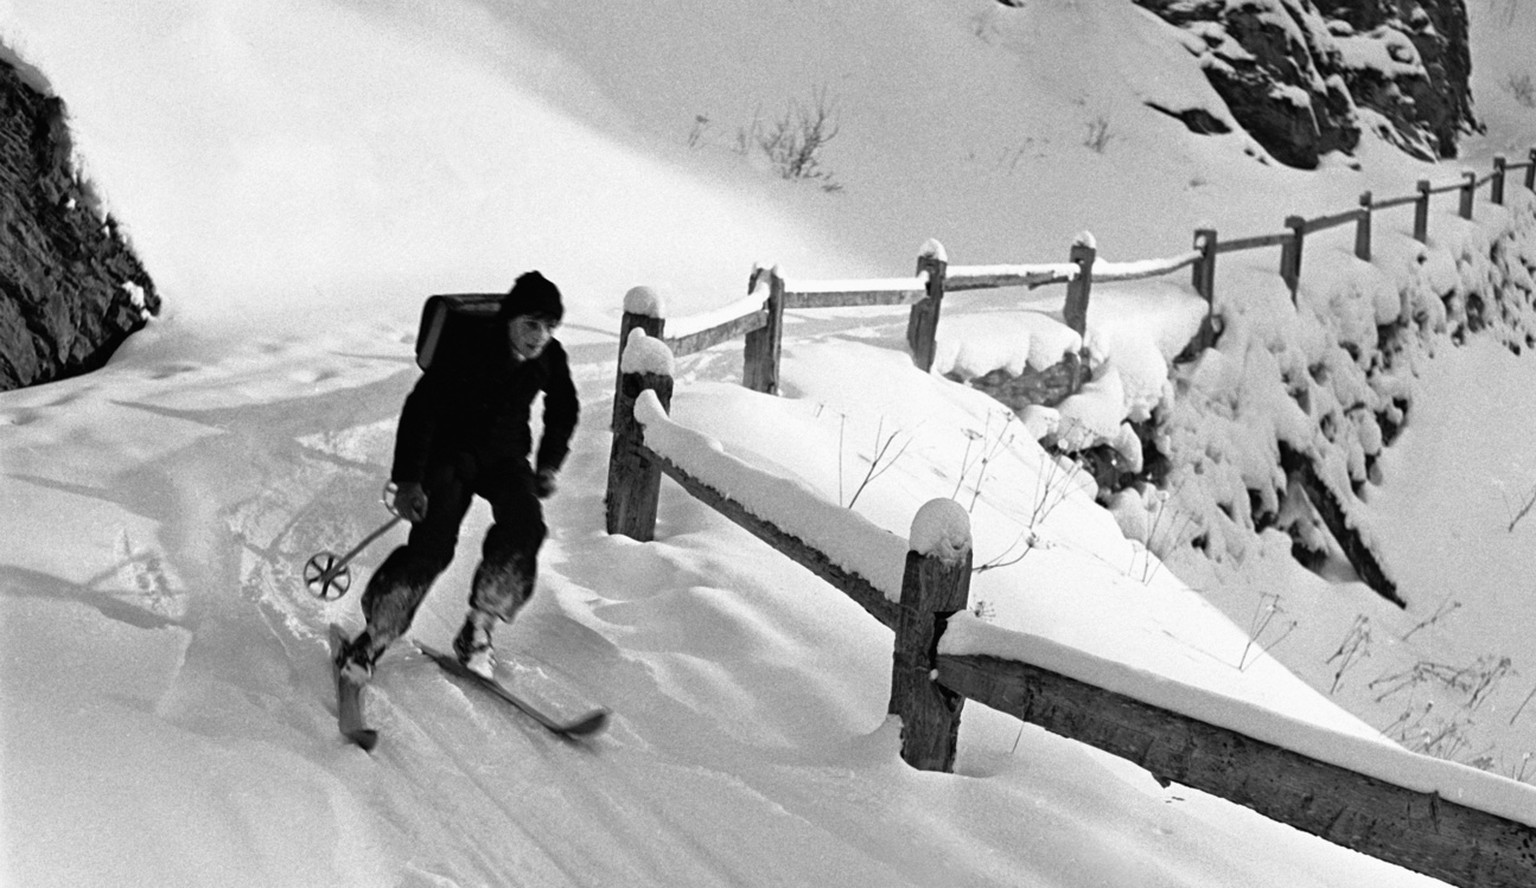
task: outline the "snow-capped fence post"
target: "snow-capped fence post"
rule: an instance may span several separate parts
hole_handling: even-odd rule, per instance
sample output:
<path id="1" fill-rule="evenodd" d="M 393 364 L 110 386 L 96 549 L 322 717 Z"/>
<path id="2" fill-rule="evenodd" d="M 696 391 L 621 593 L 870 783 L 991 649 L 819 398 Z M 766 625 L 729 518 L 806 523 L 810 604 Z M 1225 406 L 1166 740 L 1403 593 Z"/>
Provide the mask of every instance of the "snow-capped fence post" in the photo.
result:
<path id="1" fill-rule="evenodd" d="M 1505 184 L 1507 172 L 1507 158 L 1503 155 L 1496 155 L 1493 160 L 1494 171 L 1491 183 L 1491 192 L 1490 196 L 1491 202 L 1497 205 L 1503 205 L 1505 201 Z"/>
<path id="2" fill-rule="evenodd" d="M 1069 261 L 1077 266 L 1077 273 L 1067 284 L 1067 292 L 1063 312 L 1063 318 L 1067 326 L 1080 335 L 1086 334 L 1086 320 L 1092 284 L 1092 270 L 1096 257 L 1096 248 L 1090 235 L 1084 232 L 1073 244 L 1069 252 Z"/>
<path id="3" fill-rule="evenodd" d="M 1421 243 L 1427 243 L 1427 237 L 1429 206 L 1429 201 L 1431 193 L 1431 183 L 1427 180 L 1418 180 L 1416 187 L 1419 195 L 1415 203 L 1415 215 L 1413 235 L 1414 239 Z"/>
<path id="4" fill-rule="evenodd" d="M 623 354 L 633 329 L 643 329 L 646 335 L 656 340 L 661 340 L 665 326 L 661 302 L 654 290 L 645 286 L 635 286 L 626 293 L 619 337 L 619 353 L 617 365 L 615 408 L 610 428 L 616 430 L 620 421 L 620 399 L 617 394 L 622 389 L 623 375 Z"/>
<path id="5" fill-rule="evenodd" d="M 1473 219 L 1473 208 L 1478 176 L 1475 171 L 1463 171 L 1464 182 L 1460 190 L 1459 214 L 1461 218 L 1468 220 Z"/>
<path id="6" fill-rule="evenodd" d="M 663 409 L 669 409 L 673 390 L 670 350 L 657 338 L 650 338 L 642 327 L 627 334 L 620 362 L 620 376 L 615 395 L 615 415 L 605 502 L 607 533 L 622 534 L 643 542 L 654 540 L 662 468 L 648 457 L 643 447 L 643 429 L 635 415 L 635 403 L 646 390 L 654 391 Z"/>
<path id="7" fill-rule="evenodd" d="M 1214 338 L 1214 287 L 1218 237 L 1217 230 L 1210 228 L 1203 228 L 1195 230 L 1193 247 L 1201 253 L 1200 258 L 1192 264 L 1192 287 L 1207 304 L 1207 315 L 1197 335 L 1196 348 L 1202 351 L 1210 346 Z"/>
<path id="8" fill-rule="evenodd" d="M 1359 198 L 1359 204 L 1361 211 L 1356 224 L 1356 233 L 1354 250 L 1356 257 L 1362 261 L 1370 262 L 1372 254 L 1371 243 L 1372 231 L 1373 194 L 1368 190 L 1362 193 Z"/>
<path id="9" fill-rule="evenodd" d="M 1294 305 L 1296 301 L 1299 285 L 1306 220 L 1300 216 L 1293 215 L 1286 217 L 1284 224 L 1291 231 L 1283 243 L 1280 264 L 1280 275 L 1288 287 Z"/>
<path id="10" fill-rule="evenodd" d="M 1525 188 L 1529 190 L 1536 191 L 1536 147 L 1529 150 L 1524 182 Z"/>
<path id="11" fill-rule="evenodd" d="M 914 366 L 925 372 L 931 369 L 935 353 L 936 334 L 945 287 L 947 260 L 941 245 L 934 241 L 929 241 L 917 260 L 916 277 L 923 278 L 926 273 L 925 298 L 912 305 L 909 316 L 907 338 Z"/>
<path id="12" fill-rule="evenodd" d="M 950 499 L 934 499 L 919 509 L 913 520 L 902 584 L 895 639 L 890 713 L 901 718 L 901 756 L 910 766 L 922 770 L 951 772 L 954 766 L 963 697 L 937 683 L 937 645 L 949 618 L 967 607 L 972 564 L 969 516 L 959 504 Z"/>
<path id="13" fill-rule="evenodd" d="M 743 373 L 743 386 L 754 391 L 770 394 L 777 394 L 783 330 L 784 282 L 776 266 L 768 271 L 769 293 L 763 306 L 767 314 L 767 326 L 746 334 L 745 340 Z M 757 273 L 749 282 L 749 295 L 757 286 Z"/>

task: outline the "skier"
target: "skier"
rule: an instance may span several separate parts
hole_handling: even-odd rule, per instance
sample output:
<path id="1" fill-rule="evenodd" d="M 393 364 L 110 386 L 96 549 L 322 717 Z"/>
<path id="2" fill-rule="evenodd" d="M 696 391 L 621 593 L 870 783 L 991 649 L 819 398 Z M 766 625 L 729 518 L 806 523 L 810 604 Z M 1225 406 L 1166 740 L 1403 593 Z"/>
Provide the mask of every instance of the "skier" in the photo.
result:
<path id="1" fill-rule="evenodd" d="M 553 335 L 564 313 L 559 289 L 535 270 L 519 276 L 501 306 L 496 320 L 506 328 L 506 338 L 483 360 L 430 365 L 404 402 L 397 431 L 391 479 L 397 487 L 393 508 L 412 525 L 407 543 L 392 551 L 370 579 L 361 601 L 367 628 L 336 652 L 337 667 L 344 678 L 359 685 L 367 681 L 384 650 L 406 632 L 428 589 L 453 559 L 461 524 L 475 495 L 489 502 L 495 520 L 484 540 L 481 559 L 473 577 L 467 618 L 453 643 L 454 654 L 465 667 L 489 679 L 496 665 L 491 635 L 497 621 L 510 621 L 533 592 L 538 552 L 548 532 L 540 501 L 552 495 L 578 418 L 579 406 L 565 351 Z M 543 431 L 536 453 L 532 449 L 531 404 L 540 391 L 544 392 Z"/>

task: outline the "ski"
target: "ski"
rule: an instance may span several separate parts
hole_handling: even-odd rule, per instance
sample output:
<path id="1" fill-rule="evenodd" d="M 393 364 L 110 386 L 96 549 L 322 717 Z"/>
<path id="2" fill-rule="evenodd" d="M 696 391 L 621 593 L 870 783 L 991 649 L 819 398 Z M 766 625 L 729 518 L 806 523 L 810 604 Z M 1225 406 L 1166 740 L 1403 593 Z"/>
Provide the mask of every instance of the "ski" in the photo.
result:
<path id="1" fill-rule="evenodd" d="M 336 686 L 338 706 L 338 723 L 340 731 L 348 740 L 366 751 L 371 752 L 377 743 L 378 732 L 367 726 L 363 718 L 360 697 L 362 685 L 345 677 L 337 665 L 337 657 L 347 638 L 340 626 L 332 624 L 330 631 L 330 647 L 332 670 Z"/>
<path id="2" fill-rule="evenodd" d="M 489 679 L 466 668 L 454 656 L 443 653 L 416 641 L 417 648 L 450 674 L 473 681 L 510 704 L 555 734 L 567 738 L 581 737 L 599 732 L 605 727 L 609 713 L 607 709 L 598 707 L 572 720 L 562 720 L 550 715 L 531 703 L 515 694 L 495 679 Z"/>

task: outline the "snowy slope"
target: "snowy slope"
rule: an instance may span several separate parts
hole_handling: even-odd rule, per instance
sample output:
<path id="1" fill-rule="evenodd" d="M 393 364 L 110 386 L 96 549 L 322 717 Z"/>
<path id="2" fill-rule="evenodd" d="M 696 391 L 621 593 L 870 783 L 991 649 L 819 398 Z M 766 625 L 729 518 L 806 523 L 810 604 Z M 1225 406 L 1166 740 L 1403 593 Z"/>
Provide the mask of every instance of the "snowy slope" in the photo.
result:
<path id="1" fill-rule="evenodd" d="M 1435 885 L 1272 823 L 972 705 L 964 722 L 959 776 L 914 773 L 900 763 L 886 708 L 891 637 L 852 603 L 670 487 L 663 496 L 661 542 L 644 546 L 603 534 L 601 506 L 619 298 L 638 282 L 658 287 L 678 314 L 735 300 L 754 259 L 808 275 L 905 274 L 925 238 L 943 238 L 957 261 L 1060 261 L 1074 233 L 1091 227 L 1112 259 L 1175 254 L 1202 218 L 1243 230 L 1274 224 L 1274 201 L 1243 198 L 1281 188 L 1330 210 L 1372 176 L 1396 184 L 1423 171 L 1393 159 L 1307 177 L 1255 163 L 1240 136 L 1197 140 L 1138 103 L 1150 89 L 1214 103 L 1169 33 L 1125 3 L 811 4 L 784 18 L 758 4 L 662 4 L 642 15 L 582 2 L 537 17 L 503 4 L 186 3 L 0 2 L 0 33 L 38 64 L 72 105 L 83 161 L 153 269 L 173 309 L 98 375 L 0 397 L 0 630 L 1 882 L 22 885 L 756 885 Z M 405 650 L 389 654 L 367 704 L 385 739 L 372 757 L 339 744 L 330 705 L 323 633 L 333 619 L 357 626 L 356 594 L 327 605 L 304 592 L 297 570 L 313 551 L 345 549 L 388 517 L 377 504 L 399 402 L 415 378 L 410 346 L 420 297 L 434 291 L 499 288 L 531 266 L 560 282 L 572 306 L 563 332 L 586 409 L 552 518 L 540 594 L 502 642 L 573 695 L 614 707 L 614 726 L 589 746 L 564 745 Z M 981 397 L 931 379 L 901 384 L 900 314 L 854 311 L 798 316 L 786 339 L 786 397 L 770 403 L 732 386 L 733 351 L 685 365 L 676 415 L 838 501 L 851 498 L 880 425 L 921 431 L 894 471 L 868 485 L 857 509 L 897 534 L 933 488 L 965 490 L 962 423 L 986 435 L 1003 423 Z M 991 614 L 1186 680 L 1220 684 L 1309 721 L 1366 736 L 1371 731 L 1246 643 L 1244 633 L 1166 571 L 1136 557 L 1110 516 L 1074 492 L 1050 516 L 1023 595 L 978 587 Z M 826 155 L 842 192 L 785 182 L 730 147 L 737 128 L 823 86 L 843 104 L 843 130 Z M 464 552 L 419 616 L 414 634 L 441 646 L 459 620 L 483 510 L 466 526 Z M 977 494 L 981 513 L 1042 478 L 1043 454 L 1020 439 Z M 1117 136 L 1102 155 L 1082 145 L 1083 128 L 1102 116 Z M 1012 536 L 978 529 L 978 550 L 1006 551 Z M 686 139 L 699 114 L 719 123 L 691 150 Z M 360 575 L 377 563 L 398 532 L 360 558 Z"/>
<path id="2" fill-rule="evenodd" d="M 289 344 L 260 339 L 230 355 L 166 359 L 167 340 L 146 343 L 102 374 L 7 398 L 7 539 L 17 543 L 4 568 L 6 884 L 649 884 L 1262 884 L 1401 883 L 1402 873 L 1176 787 L 1164 792 L 1146 775 L 974 707 L 966 722 L 961 778 L 915 773 L 896 759 L 896 733 L 885 717 L 890 634 L 807 574 L 675 495 L 664 502 L 666 544 L 642 546 L 601 533 L 602 435 L 587 433 L 550 512 L 555 527 L 541 594 L 503 643 L 617 712 L 612 728 L 589 747 L 564 745 L 406 651 L 387 656 L 368 706 L 385 739 L 372 757 L 337 742 L 322 635 L 330 619 L 356 622 L 355 597 L 327 605 L 309 598 L 296 574 L 307 553 L 357 538 L 385 514 L 370 503 L 388 449 L 391 411 L 412 376 L 398 356 L 367 354 L 384 330 L 367 326 L 354 334 Z M 460 560 L 417 621 L 416 635 L 442 645 L 458 621 L 471 558 Z M 588 428 L 607 411 L 599 382 L 586 383 Z M 574 353 L 606 356 L 612 343 L 575 335 Z M 589 358 L 579 362 L 585 377 L 612 365 Z"/>

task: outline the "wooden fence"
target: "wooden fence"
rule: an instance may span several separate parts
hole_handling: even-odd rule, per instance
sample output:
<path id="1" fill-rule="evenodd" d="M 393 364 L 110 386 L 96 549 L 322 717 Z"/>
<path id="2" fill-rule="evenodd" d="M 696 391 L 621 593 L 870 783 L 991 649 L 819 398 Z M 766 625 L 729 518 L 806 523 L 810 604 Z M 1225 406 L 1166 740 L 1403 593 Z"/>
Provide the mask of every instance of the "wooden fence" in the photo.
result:
<path id="1" fill-rule="evenodd" d="M 1467 170 L 1457 182 L 1434 187 L 1428 180 L 1420 180 L 1413 195 L 1378 200 L 1368 191 L 1361 194 L 1356 208 L 1316 218 L 1286 217 L 1282 231 L 1221 241 L 1216 228 L 1196 229 L 1191 250 L 1168 257 L 1124 262 L 1098 260 L 1096 245 L 1086 236 L 1071 245 L 1065 263 L 950 266 L 944 246 L 931 239 L 920 252 L 914 277 L 864 280 L 805 280 L 784 278 L 777 269 L 754 268 L 749 278 L 747 299 L 728 309 L 674 322 L 674 330 L 666 330 L 666 319 L 626 310 L 620 329 L 621 344 L 636 326 L 665 341 L 679 358 L 744 336 L 743 385 L 756 391 L 777 394 L 784 311 L 861 306 L 911 306 L 906 339 L 915 366 L 931 371 L 941 310 L 945 294 L 973 290 L 1066 284 L 1062 320 L 1079 335 L 1084 334 L 1092 284 L 1147 279 L 1191 268 L 1191 287 L 1207 304 L 1207 318 L 1192 344 L 1197 352 L 1213 343 L 1218 331 L 1216 315 L 1216 256 L 1226 253 L 1280 247 L 1279 273 L 1295 301 L 1301 274 L 1303 253 L 1308 236 L 1348 224 L 1355 225 L 1354 255 L 1363 262 L 1372 259 L 1373 218 L 1377 212 L 1411 204 L 1415 209 L 1412 235 L 1421 243 L 1427 242 L 1431 197 L 1456 192 L 1460 217 L 1472 220 L 1477 191 L 1487 185 L 1492 204 L 1504 205 L 1510 175 L 1522 171 L 1524 187 L 1536 192 L 1536 147 L 1524 162 L 1511 165 L 1504 156 L 1494 158 L 1492 172 L 1482 176 Z"/>
<path id="2" fill-rule="evenodd" d="M 967 698 L 1067 738 L 1086 743 L 1140 765 L 1161 783 L 1177 782 L 1229 800 L 1334 843 L 1466 888 L 1536 886 L 1536 827 L 1506 815 L 1364 774 L 1131 696 L 1091 685 L 1029 662 L 986 656 L 938 654 L 950 618 L 966 609 L 972 568 L 969 550 L 959 560 L 907 549 L 897 598 L 866 577 L 701 479 L 698 473 L 649 447 L 635 406 L 650 397 L 662 413 L 669 408 L 673 380 L 664 374 L 623 372 L 615 397 L 615 424 L 606 501 L 608 531 L 647 541 L 654 537 L 660 478 L 665 473 L 693 496 L 849 596 L 895 634 L 889 711 L 901 719 L 901 756 L 915 768 L 952 772 L 961 715 Z M 793 483 L 744 466 L 737 471 L 754 473 L 753 490 L 791 488 Z M 1513 784 L 1521 803 L 1536 815 L 1536 788 Z M 1464 766 L 1414 755 L 1432 769 L 1451 773 Z M 1231 704 L 1212 695 L 1216 709 Z M 849 523 L 864 521 L 850 511 Z M 1181 694 L 1206 693 L 1183 687 Z"/>
<path id="3" fill-rule="evenodd" d="M 1523 170 L 1525 188 L 1536 191 L 1536 149 L 1531 149 L 1526 162 L 1511 165 L 1503 156 L 1494 159 L 1492 173 L 1482 176 L 1466 171 L 1457 182 L 1436 187 L 1420 180 L 1413 195 L 1377 201 L 1369 192 L 1361 194 L 1356 208 L 1316 218 L 1286 217 L 1285 231 L 1222 241 L 1214 227 L 1195 230 L 1191 250 L 1170 257 L 1126 262 L 1100 261 L 1092 237 L 1082 236 L 1070 248 L 1065 263 L 960 266 L 949 264 L 944 247 L 933 239 L 923 246 L 912 278 L 834 281 L 787 279 L 776 269 L 753 268 L 746 300 L 707 315 L 669 322 L 649 311 L 626 311 L 620 328 L 621 344 L 635 327 L 667 342 L 677 356 L 685 356 L 744 336 L 743 385 L 764 393 L 778 393 L 784 311 L 853 306 L 910 305 L 906 337 L 914 365 L 927 372 L 933 368 L 940 312 L 946 294 L 973 290 L 1066 284 L 1062 320 L 1079 335 L 1085 332 L 1093 283 L 1140 280 L 1191 268 L 1191 287 L 1206 302 L 1206 317 L 1186 352 L 1196 354 L 1213 344 L 1220 330 L 1216 308 L 1216 257 L 1224 253 L 1280 247 L 1279 273 L 1295 301 L 1301 274 L 1303 253 L 1308 236 L 1349 224 L 1355 225 L 1354 252 L 1359 261 L 1369 261 L 1372 254 L 1372 229 L 1375 213 L 1410 204 L 1415 207 L 1413 237 L 1427 243 L 1430 200 L 1436 194 L 1458 193 L 1458 215 L 1471 220 L 1478 190 L 1487 185 L 1492 203 L 1504 204 L 1510 175 Z M 1341 504 L 1348 499 L 1348 491 L 1330 488 L 1318 467 L 1307 465 L 1302 477 L 1310 498 L 1364 582 L 1388 601 L 1407 606 L 1372 547 L 1350 526 Z M 1072 391 L 1081 385 L 1086 375 L 1073 373 Z"/>
<path id="4" fill-rule="evenodd" d="M 890 711 L 902 721 L 902 757 L 916 768 L 952 771 L 961 715 L 966 698 L 1137 763 L 1163 783 L 1174 781 L 1244 805 L 1266 816 L 1352 849 L 1465 888 L 1536 886 L 1536 789 L 1517 784 L 1523 819 L 1390 782 L 1023 661 L 937 653 L 950 618 L 966 608 L 971 569 L 969 554 L 957 562 L 907 550 L 897 601 L 869 579 L 704 481 L 688 468 L 649 447 L 634 408 L 645 397 L 667 411 L 673 389 L 670 375 L 624 371 L 623 349 L 638 335 L 659 339 L 680 357 L 744 336 L 743 385 L 756 391 L 777 394 L 784 310 L 909 304 L 908 344 L 917 367 L 931 370 L 940 309 L 946 292 L 1066 283 L 1063 318 L 1076 332 L 1084 332 L 1092 282 L 1148 278 L 1191 267 L 1193 289 L 1214 309 L 1217 254 L 1280 246 L 1280 274 L 1295 298 L 1307 235 L 1354 223 L 1356 258 L 1370 261 L 1373 214 L 1399 206 L 1415 206 L 1413 238 L 1427 242 L 1430 197 L 1456 191 L 1460 217 L 1472 219 L 1476 191 L 1488 184 L 1492 203 L 1503 204 L 1509 174 L 1524 169 L 1524 187 L 1536 192 L 1536 148 L 1525 163 L 1511 165 L 1501 156 L 1488 176 L 1467 172 L 1457 184 L 1436 187 L 1422 180 L 1412 196 L 1377 201 L 1367 191 L 1352 210 L 1313 219 L 1287 217 L 1284 232 L 1222 241 L 1214 229 L 1196 230 L 1192 251 L 1164 259 L 1125 263 L 1100 262 L 1090 238 L 1074 243 L 1064 264 L 951 266 L 937 241 L 924 246 L 914 277 L 855 281 L 787 281 L 776 268 L 752 270 L 747 300 L 725 311 L 675 324 L 672 331 L 656 312 L 626 305 L 621 330 L 606 508 L 608 532 L 653 540 L 661 475 L 672 477 L 684 490 L 846 594 L 895 634 Z M 1450 771 L 1462 766 L 1425 758 L 1426 767 Z M 1207 322 L 1198 341 L 1208 346 L 1215 324 Z"/>

